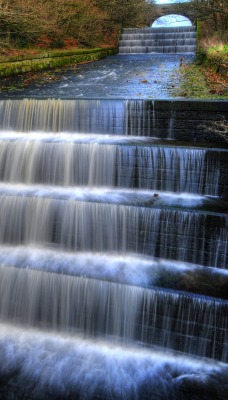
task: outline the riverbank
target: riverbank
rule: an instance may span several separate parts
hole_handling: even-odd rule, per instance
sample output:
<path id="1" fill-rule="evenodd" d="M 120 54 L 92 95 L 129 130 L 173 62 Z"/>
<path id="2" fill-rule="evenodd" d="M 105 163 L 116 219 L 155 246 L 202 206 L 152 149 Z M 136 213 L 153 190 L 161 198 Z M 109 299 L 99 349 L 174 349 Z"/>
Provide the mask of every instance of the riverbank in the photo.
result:
<path id="1" fill-rule="evenodd" d="M 177 95 L 182 97 L 191 98 L 225 99 L 228 99 L 228 46 L 224 46 L 224 48 L 216 48 L 200 49 L 197 55 L 196 61 L 190 63 L 185 63 L 184 58 L 180 70 L 180 81 L 181 83 L 177 91 Z"/>
<path id="2" fill-rule="evenodd" d="M 0 92 L 3 97 L 15 96 L 36 97 L 56 97 L 56 91 L 60 97 L 107 97 L 162 98 L 190 98 L 219 99 L 224 100 L 228 99 L 228 87 L 227 80 L 217 72 L 209 65 L 199 65 L 199 61 L 194 55 L 168 54 L 126 55 L 105 56 L 116 53 L 116 48 L 99 49 L 54 50 L 37 54 L 30 54 L 30 62 L 28 62 L 28 54 L 22 54 L 8 56 L 8 60 L 16 72 L 18 64 L 29 72 L 17 72 L 13 75 L 1 77 Z M 0 58 L 0 71 L 4 63 L 5 59 Z"/>
<path id="3" fill-rule="evenodd" d="M 57 50 L 49 50 L 44 52 L 24 53 L 16 55 L 4 56 L 0 56 L 0 76 L 2 78 L 20 74 L 23 73 L 36 71 L 43 70 L 49 68 L 53 68 L 76 64 L 84 62 L 89 62 L 101 59 L 108 56 L 112 55 L 116 53 L 116 48 L 95 48 L 93 49 Z"/>

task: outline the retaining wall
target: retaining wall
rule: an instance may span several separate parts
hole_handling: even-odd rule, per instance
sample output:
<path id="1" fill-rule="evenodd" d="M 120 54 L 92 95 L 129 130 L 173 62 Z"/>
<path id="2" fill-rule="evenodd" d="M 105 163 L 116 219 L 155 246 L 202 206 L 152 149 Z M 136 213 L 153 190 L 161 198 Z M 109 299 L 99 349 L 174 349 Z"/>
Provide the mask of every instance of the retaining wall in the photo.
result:
<path id="1" fill-rule="evenodd" d="M 36 71 L 48 68 L 59 67 L 72 64 L 97 60 L 116 53 L 117 50 L 115 48 L 111 48 L 105 49 L 98 48 L 96 49 L 90 49 L 68 50 L 59 50 L 36 54 L 5 57 L 0 58 L 0 77 L 5 77 L 13 75 L 32 71 Z"/>

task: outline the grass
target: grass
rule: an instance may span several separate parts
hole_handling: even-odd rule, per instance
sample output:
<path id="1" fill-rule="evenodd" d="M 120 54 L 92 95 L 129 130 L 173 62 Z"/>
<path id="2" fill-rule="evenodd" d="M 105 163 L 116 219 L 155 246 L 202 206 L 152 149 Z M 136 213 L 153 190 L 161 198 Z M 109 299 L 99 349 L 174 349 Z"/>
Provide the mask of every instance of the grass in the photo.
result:
<path id="1" fill-rule="evenodd" d="M 211 95 L 207 86 L 205 78 L 202 73 L 201 68 L 193 63 L 191 64 L 182 64 L 179 72 L 180 80 L 180 85 L 177 90 L 176 97 L 196 98 L 211 98 Z"/>
<path id="2" fill-rule="evenodd" d="M 180 86 L 177 91 L 176 96 L 191 98 L 223 99 L 228 99 L 228 77 L 227 73 L 228 69 L 228 44 L 219 43 L 212 45 L 206 49 L 203 49 L 196 62 L 189 64 L 182 63 L 179 74 L 180 76 Z M 203 52 L 204 57 L 201 56 Z"/>
<path id="3" fill-rule="evenodd" d="M 222 58 L 223 55 L 227 55 L 228 53 L 228 44 L 220 43 L 221 44 L 217 44 L 212 46 L 207 49 L 207 51 L 208 55 L 213 54 L 220 54 Z"/>

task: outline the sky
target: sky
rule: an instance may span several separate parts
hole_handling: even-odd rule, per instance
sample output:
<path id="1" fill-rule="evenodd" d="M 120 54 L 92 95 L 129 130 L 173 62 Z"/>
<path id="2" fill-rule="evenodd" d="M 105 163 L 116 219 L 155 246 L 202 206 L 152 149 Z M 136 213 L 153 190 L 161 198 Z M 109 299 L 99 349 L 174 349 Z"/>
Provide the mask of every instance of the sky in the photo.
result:
<path id="1" fill-rule="evenodd" d="M 163 4 L 172 3 L 185 2 L 189 0 L 155 0 L 155 3 L 159 4 Z"/>
<path id="2" fill-rule="evenodd" d="M 159 27 L 186 26 L 192 26 L 192 24 L 189 19 L 184 16 L 180 15 L 171 14 L 171 15 L 164 16 L 157 19 L 152 25 L 154 28 Z"/>

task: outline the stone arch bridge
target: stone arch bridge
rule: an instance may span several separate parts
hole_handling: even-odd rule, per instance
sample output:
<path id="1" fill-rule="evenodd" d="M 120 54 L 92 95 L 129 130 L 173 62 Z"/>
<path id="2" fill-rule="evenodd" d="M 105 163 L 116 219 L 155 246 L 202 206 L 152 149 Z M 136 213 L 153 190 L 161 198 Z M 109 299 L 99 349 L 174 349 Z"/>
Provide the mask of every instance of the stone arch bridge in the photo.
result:
<path id="1" fill-rule="evenodd" d="M 150 21 L 150 25 L 160 17 L 165 16 L 172 15 L 170 14 L 180 15 L 188 18 L 193 25 L 195 25 L 196 21 L 192 14 L 187 12 L 177 12 L 177 6 L 174 2 L 173 4 L 168 3 L 166 4 L 156 4 L 156 11 L 154 17 L 152 21 Z"/>

